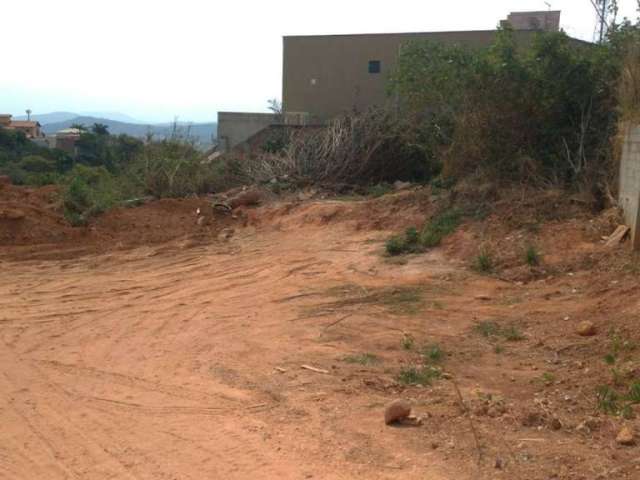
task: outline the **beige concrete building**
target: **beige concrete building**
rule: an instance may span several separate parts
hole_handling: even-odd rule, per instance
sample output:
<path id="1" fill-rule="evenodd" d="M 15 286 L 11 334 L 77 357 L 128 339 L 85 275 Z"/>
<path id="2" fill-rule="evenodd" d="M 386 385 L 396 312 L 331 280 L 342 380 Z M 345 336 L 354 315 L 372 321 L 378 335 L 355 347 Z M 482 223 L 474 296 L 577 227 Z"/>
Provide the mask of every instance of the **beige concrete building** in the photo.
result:
<path id="1" fill-rule="evenodd" d="M 283 89 L 282 93 L 284 118 L 288 125 L 321 124 L 342 113 L 355 110 L 364 110 L 372 106 L 382 106 L 394 102 L 394 97 L 388 93 L 389 76 L 395 67 L 400 49 L 409 42 L 425 40 L 474 48 L 488 47 L 495 39 L 497 30 L 484 31 L 468 31 L 310 36 L 289 36 L 283 38 Z M 269 122 L 269 117 L 264 114 L 250 114 L 225 113 L 219 113 L 218 132 L 219 145 L 222 151 L 229 151 L 256 134 L 260 122 Z M 538 31 L 559 31 L 560 11 L 545 12 L 526 12 L 512 13 L 502 23 L 509 23 L 514 29 L 517 42 L 523 45 L 530 43 Z"/>

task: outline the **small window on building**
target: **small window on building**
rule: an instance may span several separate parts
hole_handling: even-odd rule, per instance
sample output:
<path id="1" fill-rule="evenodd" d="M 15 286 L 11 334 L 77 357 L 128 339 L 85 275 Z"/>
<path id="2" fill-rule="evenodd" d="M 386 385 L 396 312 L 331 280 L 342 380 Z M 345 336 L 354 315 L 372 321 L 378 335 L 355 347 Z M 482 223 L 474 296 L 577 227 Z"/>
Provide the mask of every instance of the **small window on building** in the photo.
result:
<path id="1" fill-rule="evenodd" d="M 377 60 L 370 60 L 368 66 L 368 70 L 370 74 L 379 74 L 381 71 L 381 61 Z"/>

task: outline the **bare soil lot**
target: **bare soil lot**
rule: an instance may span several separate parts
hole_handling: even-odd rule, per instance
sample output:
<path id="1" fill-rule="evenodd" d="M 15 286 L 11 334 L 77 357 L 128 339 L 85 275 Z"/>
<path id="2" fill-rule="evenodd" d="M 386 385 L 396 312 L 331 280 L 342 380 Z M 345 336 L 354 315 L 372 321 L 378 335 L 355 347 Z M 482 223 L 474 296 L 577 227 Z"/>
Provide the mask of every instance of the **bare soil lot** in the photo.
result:
<path id="1" fill-rule="evenodd" d="M 6 237 L 0 255 L 0 479 L 198 479 L 297 478 L 338 479 L 593 479 L 640 478 L 640 449 L 615 443 L 620 428 L 640 429 L 633 405 L 628 420 L 601 412 L 596 397 L 596 386 L 611 383 L 611 368 L 602 359 L 614 349 L 620 376 L 636 378 L 640 284 L 626 254 L 605 252 L 596 226 L 601 219 L 550 222 L 535 233 L 549 253 L 545 266 L 522 273 L 507 247 L 501 249 L 504 275 L 484 276 L 469 269 L 470 256 L 481 240 L 499 249 L 507 227 L 487 222 L 466 225 L 440 248 L 398 261 L 382 256 L 384 239 L 402 227 L 422 223 L 428 210 L 423 199 L 401 195 L 361 202 L 315 201 L 262 207 L 205 227 L 195 227 L 194 200 L 156 217 L 148 215 L 158 204 L 113 214 L 134 216 L 126 229 L 112 216 L 110 229 L 96 225 L 88 251 L 75 232 L 62 233 L 72 240 L 48 241 L 41 256 L 38 241 L 28 247 Z M 384 425 L 384 406 L 395 398 L 406 398 L 424 421 L 421 427 Z M 597 334 L 585 337 L 575 333 L 579 322 L 593 321 Z M 411 372 L 420 374 L 426 362 L 439 374 L 407 382 Z M 150 237 L 149 231 L 163 231 L 173 224 L 174 235 Z M 120 227 L 120 242 L 103 240 Z M 520 235 L 517 227 L 509 227 L 509 235 Z"/>

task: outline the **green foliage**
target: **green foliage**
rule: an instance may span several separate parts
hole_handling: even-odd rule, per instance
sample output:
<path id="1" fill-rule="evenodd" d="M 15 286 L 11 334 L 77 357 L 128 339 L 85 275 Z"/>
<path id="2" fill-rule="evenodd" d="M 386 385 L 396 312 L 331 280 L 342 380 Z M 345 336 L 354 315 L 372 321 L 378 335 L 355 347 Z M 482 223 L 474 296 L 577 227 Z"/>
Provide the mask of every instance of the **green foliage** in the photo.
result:
<path id="1" fill-rule="evenodd" d="M 363 365 L 363 366 L 376 364 L 380 362 L 380 359 L 376 355 L 369 353 L 364 353 L 362 354 L 349 355 L 343 358 L 346 363 Z"/>
<path id="2" fill-rule="evenodd" d="M 477 256 L 474 262 L 474 269 L 482 273 L 490 273 L 493 269 L 493 261 L 491 256 L 489 252 L 482 250 Z"/>
<path id="3" fill-rule="evenodd" d="M 633 413 L 632 406 L 640 404 L 640 381 L 634 381 L 625 390 L 621 391 L 615 389 L 608 385 L 601 385 L 596 388 L 596 400 L 599 409 L 605 413 L 612 415 L 621 416 L 625 418 L 631 417 Z"/>
<path id="4" fill-rule="evenodd" d="M 432 42 L 418 41 L 403 46 L 389 89 L 399 96 L 404 113 L 418 123 L 438 132 L 438 144 L 443 160 L 444 175 L 459 177 L 481 170 L 500 179 L 524 181 L 543 178 L 557 182 L 574 181 L 599 175 L 609 164 L 611 156 L 610 139 L 617 129 L 617 87 L 622 65 L 622 50 L 612 41 L 604 45 L 592 46 L 580 45 L 562 33 L 537 33 L 532 45 L 527 48 L 516 39 L 518 34 L 507 28 L 500 31 L 493 45 L 485 49 L 471 49 Z"/>
<path id="5" fill-rule="evenodd" d="M 534 245 L 529 245 L 525 252 L 525 259 L 526 263 L 530 266 L 538 266 L 541 260 L 541 256 L 537 249 Z"/>
<path id="6" fill-rule="evenodd" d="M 211 184 L 214 174 L 213 168 L 203 162 L 200 153 L 191 142 L 183 138 L 172 138 L 148 144 L 136 159 L 130 171 L 140 184 L 145 193 L 152 195 L 158 198 L 169 197 L 180 197 L 192 194 L 205 193 L 211 189 Z"/>
<path id="7" fill-rule="evenodd" d="M 428 222 L 423 229 L 420 236 L 420 242 L 422 246 L 429 248 L 434 247 L 439 245 L 444 237 L 452 233 L 458 226 L 462 220 L 462 216 L 460 211 L 453 209 L 449 209 L 437 215 Z"/>
<path id="8" fill-rule="evenodd" d="M 406 246 L 404 240 L 398 236 L 394 236 L 389 239 L 385 244 L 385 248 L 387 253 L 391 256 L 395 256 L 400 255 L 406 252 Z"/>
<path id="9" fill-rule="evenodd" d="M 397 378 L 398 382 L 407 385 L 431 385 L 432 381 L 441 377 L 442 373 L 438 368 L 431 366 L 426 366 L 411 366 L 402 368 Z"/>
<path id="10" fill-rule="evenodd" d="M 78 164 L 67 176 L 67 184 L 63 192 L 63 206 L 65 218 L 74 226 L 86 225 L 91 218 L 102 213 L 115 204 L 119 199 L 118 191 L 113 176 L 103 167 L 89 167 Z"/>
<path id="11" fill-rule="evenodd" d="M 63 172 L 69 168 L 72 162 L 69 156 L 61 151 L 40 147 L 30 140 L 21 132 L 0 128 L 0 174 L 9 176 L 15 184 L 43 185 L 57 182 Z"/>
<path id="12" fill-rule="evenodd" d="M 420 240 L 419 233 L 415 227 L 410 227 L 405 232 L 404 236 L 395 236 L 390 238 L 385 244 L 385 248 L 388 255 L 395 256 L 410 253 L 417 253 L 423 250 Z"/>
<path id="13" fill-rule="evenodd" d="M 423 346 L 421 353 L 425 364 L 439 363 L 445 358 L 445 353 L 439 345 L 434 344 L 432 345 L 427 345 Z"/>

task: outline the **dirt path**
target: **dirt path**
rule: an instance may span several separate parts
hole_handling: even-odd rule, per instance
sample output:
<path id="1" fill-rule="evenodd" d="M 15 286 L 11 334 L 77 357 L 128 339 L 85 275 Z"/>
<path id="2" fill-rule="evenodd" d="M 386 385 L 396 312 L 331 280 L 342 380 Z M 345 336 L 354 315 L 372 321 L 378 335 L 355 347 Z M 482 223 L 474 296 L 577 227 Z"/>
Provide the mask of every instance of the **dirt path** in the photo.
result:
<path id="1" fill-rule="evenodd" d="M 510 396 L 509 402 L 525 404 L 533 398 L 531 380 L 542 372 L 522 367 L 546 362 L 547 351 L 532 357 L 533 339 L 524 353 L 513 352 L 505 368 L 499 357 L 469 333 L 478 319 L 514 312 L 515 300 L 533 291 L 471 274 L 443 258 L 438 251 L 413 258 L 404 265 L 390 263 L 379 255 L 384 232 L 357 231 L 346 225 L 306 226 L 284 224 L 264 230 L 243 229 L 229 243 L 183 248 L 176 244 L 62 261 L 0 262 L 0 478 L 95 479 L 309 478 L 326 479 L 410 479 L 545 478 L 569 461 L 578 464 L 593 448 L 582 444 L 569 451 L 564 437 L 547 429 L 522 433 L 515 412 L 475 420 L 483 442 L 482 468 L 476 465 L 477 448 L 467 418 L 459 407 L 451 381 L 439 380 L 432 388 L 404 387 L 395 381 L 399 370 L 413 362 L 413 354 L 402 347 L 404 337 L 440 343 L 449 355 L 445 370 L 454 372 L 466 399 L 474 388 Z M 417 413 L 427 415 L 423 428 L 385 427 L 382 420 L 383 405 L 399 395 L 413 400 Z M 567 311 L 566 304 L 541 299 L 558 285 L 538 289 L 522 308 L 555 317 Z M 370 352 L 377 357 L 371 365 L 343 360 Z M 605 460 L 593 458 L 592 471 L 607 467 Z M 329 372 L 325 374 L 300 368 L 303 363 Z M 494 469 L 495 458 L 504 458 L 504 469 Z M 528 462 L 527 455 L 542 463 Z"/>

